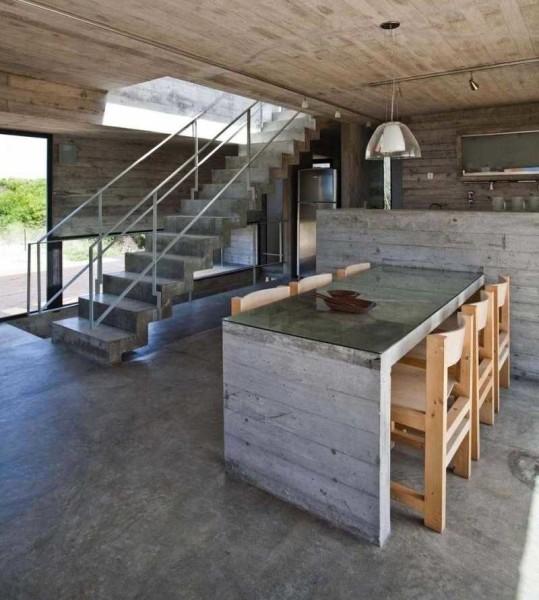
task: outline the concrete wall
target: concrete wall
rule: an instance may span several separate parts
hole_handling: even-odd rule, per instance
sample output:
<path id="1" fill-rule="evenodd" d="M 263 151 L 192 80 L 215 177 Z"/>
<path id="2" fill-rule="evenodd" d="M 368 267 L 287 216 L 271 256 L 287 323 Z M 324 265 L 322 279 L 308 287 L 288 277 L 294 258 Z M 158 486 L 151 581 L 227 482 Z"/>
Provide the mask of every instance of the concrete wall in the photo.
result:
<path id="1" fill-rule="evenodd" d="M 53 195 L 53 224 L 58 222 L 106 183 L 155 145 L 162 137 L 136 135 L 127 133 L 121 137 L 71 136 L 54 136 Z M 127 212 L 128 208 L 137 202 L 193 153 L 193 143 L 180 140 L 161 149 L 110 188 L 103 197 L 104 226 L 112 226 Z M 58 230 L 59 235 L 82 235 L 96 232 L 97 202 L 92 202 L 64 226 Z M 191 177 L 159 205 L 159 224 L 167 215 L 176 213 L 181 198 L 188 198 L 194 179 Z M 226 146 L 200 168 L 200 183 L 211 182 L 211 168 L 224 168 L 224 154 L 233 154 L 231 147 Z M 76 162 L 67 164 L 60 159 L 60 144 L 73 144 L 76 150 Z M 136 227 L 140 229 L 151 227 L 151 214 Z"/>
<path id="2" fill-rule="evenodd" d="M 512 280 L 512 366 L 515 373 L 539 380 L 539 213 L 506 214 L 493 212 L 435 211 L 401 210 L 397 211 L 349 210 L 318 212 L 317 243 L 317 268 L 319 272 L 332 271 L 341 266 L 359 261 L 456 270 L 483 271 L 489 281 L 495 281 L 500 274 L 509 274 Z"/>
<path id="3" fill-rule="evenodd" d="M 473 190 L 475 194 L 475 209 L 491 209 L 491 195 L 503 195 L 507 197 L 537 193 L 537 183 L 495 182 L 495 191 L 489 191 L 489 182 L 470 183 L 461 181 L 461 168 L 456 139 L 462 134 L 490 133 L 508 131 L 539 130 L 539 103 L 524 105 L 515 105 L 414 116 L 406 120 L 421 146 L 422 159 L 402 160 L 404 208 L 429 208 L 431 203 L 436 202 L 448 209 L 467 209 L 467 192 Z M 434 179 L 428 180 L 426 175 L 431 171 L 434 175 Z"/>
<path id="4" fill-rule="evenodd" d="M 100 90 L 86 89 L 8 73 L 0 72 L 0 127 L 14 129 L 44 131 L 50 133 L 65 129 L 70 122 L 71 129 L 89 127 L 94 127 L 101 124 L 105 105 L 106 93 Z"/>
<path id="5" fill-rule="evenodd" d="M 125 87 L 108 94 L 107 101 L 126 106 L 141 108 L 178 115 L 196 115 L 205 109 L 218 99 L 214 107 L 207 112 L 204 118 L 226 123 L 246 109 L 254 100 L 207 87 L 169 77 L 164 77 L 159 79 Z"/>

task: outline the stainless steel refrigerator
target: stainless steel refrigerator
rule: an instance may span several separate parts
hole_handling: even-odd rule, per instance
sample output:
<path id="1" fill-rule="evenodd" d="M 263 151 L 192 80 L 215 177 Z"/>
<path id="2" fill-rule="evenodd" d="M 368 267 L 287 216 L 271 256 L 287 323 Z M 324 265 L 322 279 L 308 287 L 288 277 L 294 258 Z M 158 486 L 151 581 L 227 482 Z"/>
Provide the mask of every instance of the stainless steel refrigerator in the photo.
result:
<path id="1" fill-rule="evenodd" d="M 299 278 L 316 272 L 316 210 L 331 210 L 336 208 L 337 202 L 337 170 L 330 168 L 301 169 L 298 174 L 297 236 L 297 274 Z"/>

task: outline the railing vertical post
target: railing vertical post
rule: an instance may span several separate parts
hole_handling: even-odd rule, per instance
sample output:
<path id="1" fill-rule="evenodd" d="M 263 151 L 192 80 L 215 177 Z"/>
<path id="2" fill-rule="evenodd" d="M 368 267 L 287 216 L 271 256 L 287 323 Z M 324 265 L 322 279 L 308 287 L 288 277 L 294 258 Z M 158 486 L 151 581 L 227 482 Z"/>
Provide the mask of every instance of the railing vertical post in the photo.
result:
<path id="1" fill-rule="evenodd" d="M 198 128 L 198 124 L 196 120 L 193 124 L 194 131 L 195 145 L 195 191 L 198 192 L 199 184 L 199 145 Z"/>
<path id="2" fill-rule="evenodd" d="M 31 249 L 32 245 L 31 243 L 27 245 L 27 313 L 30 313 L 31 305 Z"/>
<path id="3" fill-rule="evenodd" d="M 100 193 L 98 197 L 98 222 L 99 240 L 97 248 L 98 257 L 97 264 L 97 273 L 96 290 L 99 294 L 101 291 L 103 279 L 103 266 L 102 268 L 103 250 L 102 242 L 103 236 L 103 202 L 102 193 Z"/>
<path id="4" fill-rule="evenodd" d="M 90 328 L 94 329 L 94 272 L 93 265 L 94 261 L 93 248 L 94 247 L 90 246 L 89 251 L 89 318 Z"/>
<path id="5" fill-rule="evenodd" d="M 154 296 L 157 296 L 157 193 L 153 193 L 152 214 L 152 265 L 153 263 L 152 272 L 152 292 Z"/>
<path id="6" fill-rule="evenodd" d="M 258 225 L 256 222 L 253 226 L 253 244 L 252 277 L 252 282 L 254 286 L 256 283 L 256 272 L 258 260 L 258 254 L 257 250 L 258 246 Z"/>
<path id="7" fill-rule="evenodd" d="M 278 243 L 279 241 L 279 261 L 282 265 L 283 261 L 283 223 L 281 219 L 278 224 L 279 226 Z"/>
<path id="8" fill-rule="evenodd" d="M 190 194 L 191 199 L 195 199 L 195 194 L 198 193 L 199 183 L 199 146 L 198 125 L 196 119 L 192 125 L 192 136 L 194 139 L 194 158 L 195 164 L 194 181 L 194 185 L 195 186 L 191 187 Z"/>
<path id="9" fill-rule="evenodd" d="M 37 292 L 38 312 L 42 312 L 41 301 L 41 245 L 39 241 L 36 246 L 37 252 Z"/>
<path id="10" fill-rule="evenodd" d="M 247 181 L 247 191 L 250 192 L 251 188 L 251 164 L 250 166 L 251 160 L 251 108 L 249 107 L 247 114 L 247 152 L 248 164 L 246 177 Z"/>

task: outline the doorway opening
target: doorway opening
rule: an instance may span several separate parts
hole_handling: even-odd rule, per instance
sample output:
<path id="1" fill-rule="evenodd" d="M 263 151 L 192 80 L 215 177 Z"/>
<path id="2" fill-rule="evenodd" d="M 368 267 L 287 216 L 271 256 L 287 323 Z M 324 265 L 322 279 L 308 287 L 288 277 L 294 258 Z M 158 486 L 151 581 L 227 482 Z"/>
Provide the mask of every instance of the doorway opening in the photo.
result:
<path id="1" fill-rule="evenodd" d="M 0 320 L 27 313 L 27 244 L 39 238 L 46 232 L 50 205 L 51 183 L 51 157 L 52 141 L 50 135 L 0 130 L 0 316 Z M 46 288 L 47 272 L 45 263 L 42 267 L 43 288 Z"/>

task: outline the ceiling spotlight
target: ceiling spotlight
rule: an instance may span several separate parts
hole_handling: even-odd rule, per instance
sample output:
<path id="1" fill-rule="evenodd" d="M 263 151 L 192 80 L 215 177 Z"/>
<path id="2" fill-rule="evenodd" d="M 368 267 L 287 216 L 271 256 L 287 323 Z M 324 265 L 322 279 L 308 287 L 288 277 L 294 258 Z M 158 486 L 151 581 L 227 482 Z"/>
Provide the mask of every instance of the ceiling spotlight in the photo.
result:
<path id="1" fill-rule="evenodd" d="M 305 96 L 301 104 L 301 108 L 304 109 L 308 109 L 309 107 L 309 103 L 306 97 Z"/>
<path id="2" fill-rule="evenodd" d="M 470 73 L 469 85 L 471 90 L 473 91 L 477 91 L 479 88 L 479 84 L 475 81 L 473 77 L 473 73 Z"/>
<path id="3" fill-rule="evenodd" d="M 334 116 L 335 119 L 340 119 L 341 117 L 341 112 L 338 110 L 336 110 Z"/>

